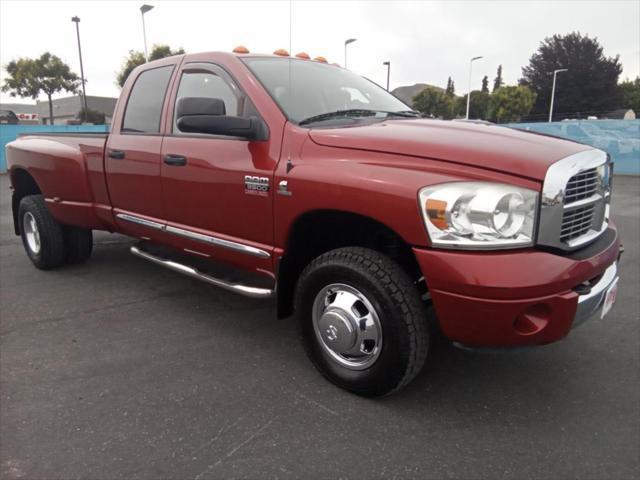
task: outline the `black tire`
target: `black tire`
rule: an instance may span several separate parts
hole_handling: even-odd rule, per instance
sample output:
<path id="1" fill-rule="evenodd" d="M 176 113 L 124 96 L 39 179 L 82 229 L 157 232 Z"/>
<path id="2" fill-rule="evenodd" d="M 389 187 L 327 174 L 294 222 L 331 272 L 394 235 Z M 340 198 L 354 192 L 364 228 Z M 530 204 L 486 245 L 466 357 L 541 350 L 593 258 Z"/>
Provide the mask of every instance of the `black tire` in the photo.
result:
<path id="1" fill-rule="evenodd" d="M 340 387 L 362 396 L 373 397 L 393 393 L 408 384 L 422 369 L 428 352 L 429 340 L 426 305 L 421 299 L 417 288 L 402 268 L 387 256 L 370 249 L 355 247 L 346 247 L 327 252 L 315 259 L 305 268 L 297 283 L 294 302 L 296 314 L 306 352 L 317 369 L 330 381 Z M 344 284 L 356 289 L 364 295 L 377 312 L 382 330 L 382 347 L 374 363 L 365 369 L 355 370 L 341 365 L 328 354 L 317 337 L 312 318 L 315 298 L 329 284 Z"/>
<path id="2" fill-rule="evenodd" d="M 63 231 L 64 237 L 64 261 L 68 264 L 81 264 L 88 260 L 92 253 L 93 243 L 92 230 L 78 227 L 65 227 Z"/>
<path id="3" fill-rule="evenodd" d="M 62 265 L 64 257 L 64 242 L 63 227 L 55 220 L 46 207 L 44 199 L 42 195 L 30 195 L 21 199 L 19 206 L 18 216 L 21 236 L 25 250 L 34 265 L 38 268 L 44 270 L 52 269 Z M 24 220 L 27 215 L 34 220 L 37 231 L 39 243 L 39 248 L 33 249 L 29 243 Z"/>

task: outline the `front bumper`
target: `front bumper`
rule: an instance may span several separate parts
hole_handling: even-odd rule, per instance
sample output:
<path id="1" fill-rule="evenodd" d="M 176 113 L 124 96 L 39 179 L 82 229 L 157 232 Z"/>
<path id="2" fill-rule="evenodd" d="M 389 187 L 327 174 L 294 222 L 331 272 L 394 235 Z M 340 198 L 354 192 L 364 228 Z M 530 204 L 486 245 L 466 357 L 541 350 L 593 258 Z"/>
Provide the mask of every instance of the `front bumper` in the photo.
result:
<path id="1" fill-rule="evenodd" d="M 427 283 L 442 332 L 450 340 L 472 347 L 515 347 L 551 343 L 565 337 L 571 329 L 601 311 L 606 292 L 617 279 L 617 261 L 620 247 L 617 231 L 611 223 L 611 227 L 598 241 L 582 250 L 565 255 L 534 249 L 505 252 L 476 252 L 427 249 L 414 248 L 414 253 Z"/>
<path id="2" fill-rule="evenodd" d="M 572 327 L 574 328 L 592 317 L 601 314 L 603 308 L 606 295 L 609 290 L 614 284 L 618 282 L 618 278 L 617 262 L 610 265 L 599 279 L 591 285 L 589 290 L 578 297 L 578 303 Z"/>

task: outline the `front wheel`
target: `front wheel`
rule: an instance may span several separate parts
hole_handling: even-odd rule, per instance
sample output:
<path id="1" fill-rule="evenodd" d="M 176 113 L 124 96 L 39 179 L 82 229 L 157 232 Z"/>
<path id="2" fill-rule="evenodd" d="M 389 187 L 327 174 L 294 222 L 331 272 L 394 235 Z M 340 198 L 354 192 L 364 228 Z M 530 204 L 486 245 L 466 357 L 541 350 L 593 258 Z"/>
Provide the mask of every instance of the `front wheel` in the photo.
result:
<path id="1" fill-rule="evenodd" d="M 360 395 L 373 397 L 391 393 L 405 386 L 419 373 L 426 359 L 429 341 L 426 307 L 420 298 L 418 289 L 399 265 L 383 254 L 366 248 L 348 247 L 327 252 L 314 260 L 303 272 L 298 282 L 295 297 L 295 308 L 305 348 L 311 360 L 323 375 L 336 385 Z"/>

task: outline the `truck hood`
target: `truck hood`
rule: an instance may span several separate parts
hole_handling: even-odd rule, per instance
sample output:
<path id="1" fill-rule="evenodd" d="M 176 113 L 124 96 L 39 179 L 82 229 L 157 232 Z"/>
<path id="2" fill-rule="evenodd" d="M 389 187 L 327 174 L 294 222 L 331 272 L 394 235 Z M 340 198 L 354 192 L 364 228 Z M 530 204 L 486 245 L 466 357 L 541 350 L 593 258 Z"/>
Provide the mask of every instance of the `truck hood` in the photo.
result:
<path id="1" fill-rule="evenodd" d="M 570 141 L 498 126 L 447 121 L 419 119 L 393 119 L 379 123 L 338 128 L 325 128 L 311 129 L 309 135 L 313 142 L 324 146 L 380 152 L 439 160 L 494 170 L 542 181 L 550 165 L 563 158 L 580 151 L 591 149 L 592 147 Z"/>

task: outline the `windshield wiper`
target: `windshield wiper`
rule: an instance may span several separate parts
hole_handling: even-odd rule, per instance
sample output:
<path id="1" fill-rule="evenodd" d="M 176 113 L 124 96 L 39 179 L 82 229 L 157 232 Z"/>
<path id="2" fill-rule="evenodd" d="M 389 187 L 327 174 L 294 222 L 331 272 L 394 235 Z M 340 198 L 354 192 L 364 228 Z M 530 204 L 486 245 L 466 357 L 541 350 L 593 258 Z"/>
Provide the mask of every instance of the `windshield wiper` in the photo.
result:
<path id="1" fill-rule="evenodd" d="M 299 122 L 299 125 L 303 125 L 336 118 L 361 117 L 370 117 L 380 113 L 386 114 L 387 117 L 394 116 L 398 117 L 415 118 L 420 117 L 420 113 L 412 110 L 400 111 L 389 111 L 362 109 L 348 109 L 344 110 L 340 110 L 316 115 L 305 119 Z"/>

